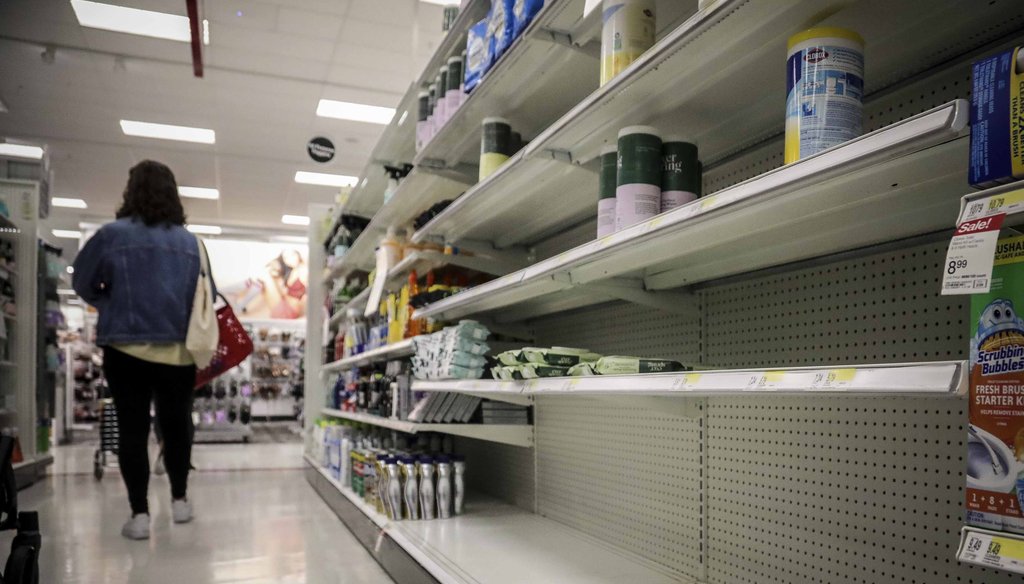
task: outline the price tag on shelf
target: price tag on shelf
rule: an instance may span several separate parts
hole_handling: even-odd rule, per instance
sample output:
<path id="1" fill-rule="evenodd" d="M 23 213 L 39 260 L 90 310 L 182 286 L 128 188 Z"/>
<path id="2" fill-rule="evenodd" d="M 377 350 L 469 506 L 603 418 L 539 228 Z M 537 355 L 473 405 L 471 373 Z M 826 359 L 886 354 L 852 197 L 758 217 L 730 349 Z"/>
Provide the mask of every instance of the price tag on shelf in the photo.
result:
<path id="1" fill-rule="evenodd" d="M 810 387 L 811 391 L 845 391 L 852 383 L 856 375 L 856 369 L 850 368 L 834 369 L 826 371 L 821 371 L 816 373 Z"/>
<path id="2" fill-rule="evenodd" d="M 1024 575 L 1024 542 L 1018 539 L 981 532 L 968 530 L 961 545 L 958 561 L 992 567 Z"/>
<path id="3" fill-rule="evenodd" d="M 996 214 L 988 217 L 966 221 L 959 224 L 949 246 L 944 264 L 942 295 L 957 295 L 989 292 L 991 281 L 991 276 L 999 232 L 1006 214 Z"/>
<path id="4" fill-rule="evenodd" d="M 673 381 L 671 388 L 672 391 L 693 391 L 696 387 L 701 377 L 701 374 L 695 373 L 690 373 L 686 374 L 678 375 Z"/>
<path id="5" fill-rule="evenodd" d="M 761 391 L 766 392 L 776 391 L 781 388 L 785 380 L 786 372 L 782 371 L 768 371 L 761 373 L 757 373 L 751 374 L 744 391 L 757 392 Z"/>
<path id="6" fill-rule="evenodd" d="M 1015 190 L 972 201 L 965 206 L 959 219 L 958 224 L 985 217 L 1001 214 L 1009 215 L 1024 211 L 1024 188 Z"/>

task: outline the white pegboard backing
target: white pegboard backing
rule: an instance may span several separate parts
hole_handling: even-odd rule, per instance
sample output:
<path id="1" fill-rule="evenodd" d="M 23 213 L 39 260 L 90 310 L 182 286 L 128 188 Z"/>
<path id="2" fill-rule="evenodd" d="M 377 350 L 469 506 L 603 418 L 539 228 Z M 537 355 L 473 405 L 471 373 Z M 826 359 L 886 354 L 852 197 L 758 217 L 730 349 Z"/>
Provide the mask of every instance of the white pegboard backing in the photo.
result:
<path id="1" fill-rule="evenodd" d="M 531 249 L 537 262 L 538 262 L 593 240 L 596 235 L 596 217 L 597 201 L 596 197 L 597 181 L 596 174 L 591 178 L 595 189 L 594 211 L 595 217 L 574 227 L 570 227 L 555 235 L 539 243 Z"/>
<path id="2" fill-rule="evenodd" d="M 467 490 L 481 492 L 532 512 L 536 512 L 535 483 L 535 455 L 533 449 L 482 441 L 468 438 L 455 437 L 455 452 L 465 455 L 467 464 Z"/>
<path id="3" fill-rule="evenodd" d="M 704 310 L 704 366 L 714 368 L 771 367 L 840 363 L 880 363 L 965 359 L 968 342 L 968 296 L 940 296 L 940 287 L 946 248 L 944 243 L 930 243 L 736 282 L 704 289 L 701 293 Z"/>
<path id="4" fill-rule="evenodd" d="M 712 167 L 705 169 L 702 176 L 702 193 L 706 195 L 711 194 L 749 179 L 758 176 L 782 166 L 784 161 L 784 142 L 781 136 L 751 147 L 739 154 L 716 164 Z"/>
<path id="5" fill-rule="evenodd" d="M 932 398 L 744 397 L 708 399 L 706 440 L 707 468 L 707 583 L 712 584 L 816 583 L 877 584 L 998 584 L 1024 582 L 1024 577 L 958 564 L 955 558 L 963 512 L 966 400 Z"/>
<path id="6" fill-rule="evenodd" d="M 597 399 L 553 396 L 540 398 L 537 408 L 538 513 L 693 578 L 699 578 L 701 567 L 701 483 L 702 461 L 700 452 L 702 400 L 653 398 L 649 400 L 633 398 Z"/>
<path id="7" fill-rule="evenodd" d="M 595 307 L 547 316 L 527 323 L 536 333 L 537 346 L 560 346 L 584 348 L 605 355 L 633 355 L 677 360 L 689 364 L 698 364 L 700 354 L 700 321 L 696 318 L 689 318 L 671 314 L 654 309 L 625 303 L 612 303 Z"/>

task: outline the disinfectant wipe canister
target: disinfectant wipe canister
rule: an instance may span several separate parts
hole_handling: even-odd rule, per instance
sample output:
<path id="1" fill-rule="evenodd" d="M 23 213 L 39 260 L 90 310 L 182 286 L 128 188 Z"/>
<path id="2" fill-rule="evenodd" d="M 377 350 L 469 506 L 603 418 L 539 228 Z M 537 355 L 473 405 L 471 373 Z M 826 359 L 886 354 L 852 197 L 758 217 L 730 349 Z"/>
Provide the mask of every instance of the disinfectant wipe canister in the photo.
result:
<path id="1" fill-rule="evenodd" d="M 617 231 L 651 218 L 660 213 L 661 201 L 662 157 L 662 141 L 654 128 L 647 126 L 632 126 L 620 130 L 618 137 L 618 158 L 615 219 Z"/>
<path id="2" fill-rule="evenodd" d="M 447 65 L 441 67 L 437 80 L 437 90 L 435 118 L 438 127 L 441 127 L 448 121 L 446 91 L 447 93 L 447 80 L 449 72 Z"/>
<path id="3" fill-rule="evenodd" d="M 461 56 L 455 56 L 448 59 L 448 67 L 447 90 L 445 94 L 447 115 L 450 119 L 456 110 L 461 106 L 462 98 L 461 84 L 464 75 L 463 70 L 463 61 Z"/>
<path id="4" fill-rule="evenodd" d="M 416 143 L 417 151 L 422 150 L 428 140 L 428 129 L 429 101 L 429 92 L 421 90 L 418 94 L 418 114 L 416 130 Z"/>
<path id="5" fill-rule="evenodd" d="M 823 27 L 811 29 L 792 36 L 788 43 L 787 78 L 787 113 L 785 131 L 785 163 L 791 163 L 861 135 L 864 58 L 864 40 L 856 33 L 847 29 Z"/>
<path id="6" fill-rule="evenodd" d="M 435 83 L 431 83 L 428 88 L 429 99 L 428 106 L 428 118 L 427 122 L 428 132 L 428 143 L 436 135 L 438 128 L 435 115 L 436 109 L 436 102 L 437 88 Z"/>
<path id="7" fill-rule="evenodd" d="M 655 0 L 603 0 L 602 9 L 602 22 L 601 69 L 600 84 L 604 85 L 636 60 L 655 43 L 656 23 Z"/>
<path id="8" fill-rule="evenodd" d="M 663 145 L 663 165 L 661 201 L 660 211 L 664 212 L 695 200 L 701 195 L 701 179 L 698 161 L 698 150 L 696 145 L 677 138 L 667 138 Z"/>
<path id="9" fill-rule="evenodd" d="M 617 146 L 609 145 L 602 149 L 600 157 L 599 190 L 597 232 L 597 237 L 600 238 L 611 234 L 615 232 L 617 173 L 618 162 L 617 157 Z"/>
<path id="10" fill-rule="evenodd" d="M 495 171 L 508 160 L 511 154 L 511 127 L 509 122 L 503 118 L 489 117 L 483 120 L 482 130 L 481 151 L 479 170 L 479 179 L 483 180 Z"/>

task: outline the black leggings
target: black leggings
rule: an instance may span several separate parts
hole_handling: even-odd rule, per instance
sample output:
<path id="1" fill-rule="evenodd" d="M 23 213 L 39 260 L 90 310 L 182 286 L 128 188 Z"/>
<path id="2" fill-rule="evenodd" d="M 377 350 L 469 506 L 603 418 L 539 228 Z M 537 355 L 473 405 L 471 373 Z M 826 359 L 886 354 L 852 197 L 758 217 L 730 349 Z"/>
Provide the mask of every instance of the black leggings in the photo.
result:
<path id="1" fill-rule="evenodd" d="M 107 347 L 104 351 L 104 372 L 117 409 L 119 432 L 119 463 L 122 476 L 128 491 L 132 514 L 148 513 L 148 486 L 150 471 L 148 452 L 148 438 L 150 426 L 150 404 L 155 399 L 156 411 L 164 442 L 164 462 L 170 482 L 172 498 L 179 499 L 186 497 L 192 443 L 191 420 L 193 390 L 196 370 L 194 366 L 174 366 L 148 362 Z"/>

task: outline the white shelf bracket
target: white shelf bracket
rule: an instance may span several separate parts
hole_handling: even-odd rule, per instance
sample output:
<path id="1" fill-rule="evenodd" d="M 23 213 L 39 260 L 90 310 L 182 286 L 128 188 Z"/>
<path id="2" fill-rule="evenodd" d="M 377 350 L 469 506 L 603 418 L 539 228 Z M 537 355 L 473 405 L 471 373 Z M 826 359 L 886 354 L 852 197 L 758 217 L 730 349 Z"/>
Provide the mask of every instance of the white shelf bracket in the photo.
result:
<path id="1" fill-rule="evenodd" d="M 653 308 L 667 312 L 697 318 L 700 311 L 698 298 L 695 293 L 676 291 L 650 291 L 645 288 L 642 281 L 638 279 L 615 278 L 610 280 L 585 285 L 587 289 L 599 292 L 631 303 Z"/>
<path id="2" fill-rule="evenodd" d="M 536 34 L 538 40 L 551 42 L 556 44 L 581 53 L 596 59 L 600 59 L 600 43 L 589 42 L 581 44 L 576 42 L 571 33 L 563 31 L 546 28 L 540 28 Z"/>

